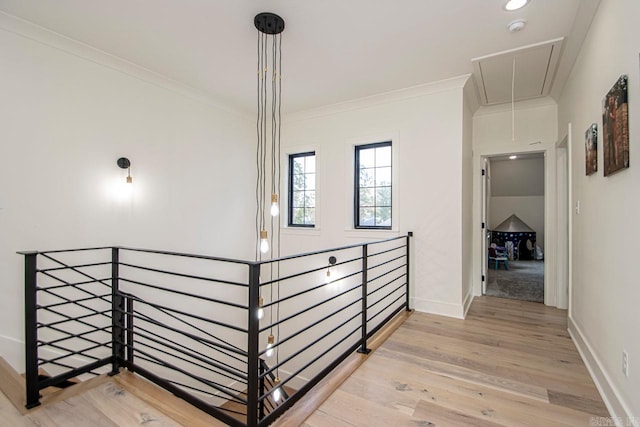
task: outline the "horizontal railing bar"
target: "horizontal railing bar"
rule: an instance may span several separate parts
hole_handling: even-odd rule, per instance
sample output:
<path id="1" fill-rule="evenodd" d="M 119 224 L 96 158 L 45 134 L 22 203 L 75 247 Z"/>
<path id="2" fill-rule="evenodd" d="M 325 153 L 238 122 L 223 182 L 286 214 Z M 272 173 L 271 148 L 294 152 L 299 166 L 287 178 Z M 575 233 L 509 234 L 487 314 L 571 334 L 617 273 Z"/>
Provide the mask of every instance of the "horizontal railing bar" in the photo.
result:
<path id="1" fill-rule="evenodd" d="M 57 259 L 45 254 L 42 255 L 42 256 L 54 262 L 70 269 L 80 275 L 89 279 L 96 280 L 96 278 L 89 274 L 81 270 L 71 267 L 68 265 Z M 48 273 L 42 273 L 64 283 L 67 282 L 56 277 Z M 107 283 L 110 279 L 105 279 L 107 280 L 98 282 L 109 288 L 112 287 Z"/>
<path id="2" fill-rule="evenodd" d="M 246 357 L 247 353 L 225 344 L 221 344 L 216 342 L 176 328 L 164 324 L 144 314 L 134 310 L 134 318 L 171 331 L 191 339 L 196 340 L 212 350 L 220 352 L 226 356 L 246 364 L 246 360 L 242 359 L 235 355 L 238 354 Z M 230 354 L 223 351 L 225 350 L 236 354 Z M 117 310 L 122 313 L 127 313 L 122 310 Z M 212 334 L 206 334 L 209 336 Z"/>
<path id="3" fill-rule="evenodd" d="M 154 268 L 135 265 L 122 262 L 119 262 L 119 265 L 122 266 L 144 270 L 174 276 L 205 281 L 232 285 L 244 287 L 248 287 L 248 284 L 239 282 L 229 281 L 222 279 L 216 279 L 182 273 L 168 271 Z"/>
<path id="4" fill-rule="evenodd" d="M 296 357 L 321 341 L 325 338 L 336 332 L 341 328 L 361 315 L 360 311 L 353 316 L 346 320 L 336 327 L 322 335 L 318 338 L 313 341 L 295 352 L 284 359 L 274 366 L 265 371 L 264 373 L 259 375 L 259 378 L 263 378 L 281 366 L 287 363 L 292 360 Z"/>
<path id="5" fill-rule="evenodd" d="M 75 370 L 76 368 L 70 365 L 65 364 L 60 362 L 48 362 L 48 364 L 49 364 L 61 367 L 72 370 Z M 92 371 L 89 371 L 84 373 L 92 374 L 97 376 L 101 374 Z"/>
<path id="6" fill-rule="evenodd" d="M 332 317 L 337 314 L 341 313 L 355 304 L 361 302 L 362 298 L 360 297 L 347 305 L 335 311 L 313 323 L 300 329 L 294 333 L 276 343 L 274 343 L 274 347 L 281 345 L 285 343 L 291 339 L 309 330 L 319 324 Z M 267 349 L 265 349 L 259 352 L 259 356 L 265 353 Z M 363 311 L 359 310 L 355 315 L 361 315 Z"/>
<path id="7" fill-rule="evenodd" d="M 372 316 L 367 319 L 367 322 L 369 322 L 379 315 L 394 304 L 401 299 L 406 297 L 406 293 L 402 293 L 401 295 L 382 309 L 379 312 Z M 403 304 L 406 305 L 406 303 Z"/>
<path id="8" fill-rule="evenodd" d="M 359 284 L 355 286 L 337 294 L 330 298 L 324 300 L 298 312 L 277 321 L 258 330 L 261 333 L 271 328 L 294 318 L 311 310 L 329 302 L 357 289 L 363 285 Z"/>
<path id="9" fill-rule="evenodd" d="M 69 322 L 76 321 L 82 324 L 90 327 L 95 328 L 96 326 L 86 322 L 79 320 L 86 318 L 101 315 L 105 317 L 110 319 L 110 316 L 107 316 L 106 313 L 111 313 L 111 309 L 105 310 L 101 312 L 95 313 L 91 313 L 84 315 L 76 317 L 71 317 L 57 312 L 53 310 L 47 310 L 55 314 L 65 318 L 65 320 L 56 321 L 51 323 L 45 324 L 41 322 L 37 322 L 37 328 L 49 327 Z"/>
<path id="10" fill-rule="evenodd" d="M 262 308 L 265 309 L 269 307 L 283 302 L 288 300 L 302 295 L 325 287 L 336 281 L 345 279 L 361 274 L 361 270 L 347 275 L 334 280 L 327 283 L 322 283 L 313 287 L 304 290 L 294 294 L 289 295 L 262 305 Z"/>
<path id="11" fill-rule="evenodd" d="M 138 348 L 134 348 L 135 352 L 141 354 L 146 357 L 156 361 L 156 364 L 163 367 L 180 373 L 190 378 L 208 386 L 221 392 L 233 398 L 236 397 L 223 388 L 218 386 L 212 381 L 189 372 L 175 365 L 161 359 L 145 351 Z M 128 344 L 124 344 L 125 347 L 134 347 Z M 246 404 L 240 397 L 239 400 Z M 136 367 L 139 365 L 135 365 Z"/>
<path id="12" fill-rule="evenodd" d="M 156 307 L 152 307 L 169 317 L 198 331 L 213 339 L 221 342 L 225 345 L 234 350 L 229 350 L 240 354 L 247 357 L 247 352 L 239 347 L 234 345 L 227 341 L 208 332 L 200 327 L 193 324 L 173 314 L 168 312 L 161 308 Z M 120 292 L 125 298 L 133 295 L 131 295 L 123 292 Z M 139 315 L 144 316 L 150 319 L 147 315 L 136 311 Z M 226 348 L 219 344 L 218 344 L 222 348 Z M 157 323 L 163 326 L 158 321 Z M 169 328 L 168 325 L 164 327 Z"/>
<path id="13" fill-rule="evenodd" d="M 155 358 L 158 360 L 153 360 L 148 358 L 144 356 L 136 355 L 136 358 L 147 361 L 147 362 L 157 364 L 155 365 L 161 366 L 168 369 L 165 365 L 166 362 L 164 360 L 160 360 L 160 358 Z M 212 380 L 207 380 L 214 384 L 220 387 L 224 387 L 230 390 L 235 393 L 239 393 L 240 391 L 233 388 L 234 387 L 229 387 L 225 385 Z M 212 369 L 208 369 L 202 366 L 194 364 L 199 367 L 215 374 L 220 375 L 226 378 L 233 379 L 225 375 L 221 375 L 220 373 Z M 160 351 L 162 350 L 157 350 L 151 346 L 148 346 L 156 351 Z M 175 381 L 167 379 L 167 381 L 174 383 Z M 237 403 L 244 403 L 238 400 Z M 138 341 L 138 344 L 143 345 L 143 344 Z M 208 393 L 212 395 L 214 393 Z M 228 394 L 231 396 L 231 393 Z"/>
<path id="14" fill-rule="evenodd" d="M 111 341 L 109 341 L 104 343 L 96 342 L 95 341 L 96 345 L 92 347 L 85 350 L 81 350 L 77 352 L 72 352 L 74 351 L 70 349 L 56 344 L 47 344 L 48 347 L 51 347 L 68 352 L 68 356 L 76 354 L 82 354 L 82 356 L 92 359 L 99 360 L 100 358 L 92 355 L 84 354 L 83 355 L 84 351 L 89 351 L 101 347 L 106 347 L 110 348 Z M 41 358 L 38 360 L 47 360 L 42 358 Z M 61 360 L 60 358 L 56 360 Z"/>
<path id="15" fill-rule="evenodd" d="M 246 361 L 232 354 L 229 354 L 215 347 L 217 347 L 246 357 L 247 353 L 234 347 L 231 347 L 224 344 L 217 343 L 213 341 L 167 325 L 153 319 L 144 314 L 134 310 L 133 314 L 134 318 L 144 321 L 171 331 L 192 339 L 196 340 L 215 351 L 218 351 L 227 356 L 246 364 Z M 124 310 L 117 310 L 122 313 L 127 314 Z M 212 336 L 208 332 L 206 336 Z"/>
<path id="16" fill-rule="evenodd" d="M 280 382 L 279 386 L 282 387 L 294 378 L 298 376 L 299 373 L 305 370 L 325 355 L 325 352 L 320 352 L 320 354 L 314 358 L 309 362 L 295 372 L 291 374 L 288 378 Z M 360 325 L 351 332 L 335 344 L 334 347 L 336 347 L 341 344 L 354 334 L 360 331 L 361 327 Z M 274 389 L 269 390 L 269 391 L 258 398 L 258 402 L 264 399 L 272 393 Z"/>
<path id="17" fill-rule="evenodd" d="M 237 383 L 238 379 L 217 371 L 216 370 L 184 358 L 177 355 L 173 353 L 170 353 L 162 349 L 141 341 L 133 341 L 137 346 L 132 345 L 128 346 L 123 341 L 122 345 L 129 347 L 135 347 L 135 351 L 140 351 L 140 347 L 149 349 L 163 354 L 167 356 L 172 357 L 181 361 L 189 364 L 204 370 L 208 372 L 208 375 L 214 374 L 223 377 L 227 378 Z M 214 384 L 222 385 L 212 380 L 207 380 Z M 161 360 L 159 356 L 154 356 L 157 360 Z M 139 335 L 144 338 L 149 338 L 142 335 Z M 161 361 L 164 363 L 168 363 L 163 360 Z M 136 357 L 140 357 L 137 354 Z"/>
<path id="18" fill-rule="evenodd" d="M 88 331 L 78 334 L 74 334 L 64 330 L 57 328 L 51 328 L 58 331 L 62 333 L 66 333 L 68 336 L 51 341 L 46 341 L 38 340 L 38 345 L 39 347 L 56 344 L 63 341 L 76 338 L 94 343 L 95 345 L 99 342 L 85 337 L 83 336 L 102 331 L 106 333 L 106 329 L 110 329 L 112 325 L 109 325 L 104 327 Z"/>
<path id="19" fill-rule="evenodd" d="M 100 283 L 104 285 L 103 281 L 107 281 L 111 279 L 109 278 L 102 279 L 88 280 L 83 282 L 79 282 L 71 283 L 64 281 L 52 275 L 46 274 L 48 276 L 60 281 L 64 284 L 43 287 L 37 286 L 35 291 L 44 291 L 48 290 L 68 287 L 72 287 L 79 290 L 84 290 L 78 286 L 94 283 Z"/>
<path id="20" fill-rule="evenodd" d="M 47 359 L 39 358 L 38 360 L 43 362 L 43 364 L 49 363 L 64 359 L 73 356 L 77 355 L 81 355 L 88 358 L 95 359 L 99 359 L 98 357 L 89 355 L 84 353 L 101 347 L 110 348 L 111 341 L 96 345 L 80 350 L 76 351 L 72 351 L 63 347 L 57 346 L 57 347 L 69 352 L 68 353 L 57 357 L 52 359 Z"/>
<path id="21" fill-rule="evenodd" d="M 246 381 L 247 381 L 247 376 L 240 370 L 229 365 L 221 364 L 224 362 L 218 362 L 203 354 L 195 350 L 191 349 L 177 347 L 172 344 L 178 344 L 173 342 L 166 343 L 153 337 L 162 337 L 155 333 L 136 325 L 135 329 L 151 334 L 151 336 L 136 331 L 136 335 L 144 338 L 183 354 L 204 363 L 222 370 L 230 375 L 234 375 L 234 377 L 227 377 L 234 380 L 240 379 Z M 181 359 L 188 363 L 197 364 L 188 360 L 175 356 Z M 126 332 L 133 329 L 125 328 Z M 217 372 L 215 372 L 223 376 L 228 376 Z M 204 367 L 202 368 L 209 369 Z"/>
<path id="22" fill-rule="evenodd" d="M 55 267 L 44 269 L 37 269 L 36 271 L 40 273 L 44 273 L 53 271 L 68 270 L 72 270 L 74 271 L 80 268 L 92 267 L 95 266 L 109 265 L 112 263 L 109 261 L 104 261 L 104 262 L 75 265 L 66 266 L 60 267 Z"/>
<path id="23" fill-rule="evenodd" d="M 377 301 L 371 304 L 369 304 L 367 308 L 370 309 L 374 307 L 396 292 L 404 287 L 406 287 L 406 283 L 402 283 L 397 287 L 390 292 L 385 295 Z"/>
<path id="24" fill-rule="evenodd" d="M 369 272 L 370 271 L 374 269 L 390 263 L 402 258 L 406 257 L 406 254 L 403 254 L 397 257 L 380 263 L 376 265 L 370 266 L 368 268 Z M 402 265 L 406 265 L 406 262 L 405 264 Z"/>
<path id="25" fill-rule="evenodd" d="M 320 267 L 283 277 L 261 283 L 260 286 L 261 287 L 269 285 L 273 283 L 281 282 L 308 274 L 324 270 L 329 267 L 333 267 L 361 260 L 362 256 L 345 261 L 340 262 L 332 265 L 324 265 Z"/>
<path id="26" fill-rule="evenodd" d="M 384 254 L 390 252 L 400 249 L 403 249 L 407 247 L 407 245 L 405 244 L 400 246 L 385 250 L 371 254 L 368 254 L 369 259 L 370 258 Z"/>
<path id="27" fill-rule="evenodd" d="M 119 277 L 120 283 L 125 282 L 160 290 L 172 293 L 186 296 L 198 299 L 229 306 L 246 310 L 248 309 L 248 306 L 230 302 L 226 302 L 221 300 L 216 299 L 194 294 L 188 292 L 180 291 L 175 289 L 171 289 L 134 280 L 121 277 Z"/>
<path id="28" fill-rule="evenodd" d="M 369 279 L 369 283 L 371 283 L 383 277 L 400 269 L 407 266 L 405 265 L 407 264 L 403 264 L 399 266 L 386 272 L 375 277 L 371 279 Z"/>
<path id="29" fill-rule="evenodd" d="M 394 317 L 401 311 L 407 307 L 407 306 L 406 302 L 404 302 L 382 321 L 376 326 L 369 331 L 367 335 L 367 338 L 369 338 L 379 331 L 381 329 Z M 384 312 L 386 308 L 385 309 L 380 312 Z"/>
<path id="30" fill-rule="evenodd" d="M 388 282 L 367 294 L 368 297 L 373 295 L 378 292 L 384 289 L 388 286 L 397 281 L 403 278 L 403 277 L 406 278 L 406 273 L 402 273 L 396 277 L 388 281 Z"/>
<path id="31" fill-rule="evenodd" d="M 167 380 L 171 383 L 177 386 L 187 388 L 212 397 L 217 398 L 224 399 L 228 399 L 225 397 L 220 397 L 218 393 L 214 393 L 189 385 L 173 380 Z M 247 414 L 219 406 L 216 407 L 220 409 L 229 412 L 241 415 L 245 415 Z M 240 401 L 232 399 L 227 400 L 232 401 L 242 404 Z"/>
<path id="32" fill-rule="evenodd" d="M 102 250 L 111 249 L 110 245 L 109 247 L 96 247 L 88 248 L 66 249 L 59 250 L 39 251 L 18 251 L 17 254 L 23 255 L 28 254 L 32 254 L 41 255 L 54 253 L 75 252 L 85 251 Z"/>
<path id="33" fill-rule="evenodd" d="M 180 314 L 184 316 L 220 326 L 240 332 L 247 333 L 247 330 L 231 325 L 226 324 L 215 320 L 206 318 L 198 315 L 188 313 L 184 311 L 171 308 L 150 302 L 142 299 L 132 294 L 128 294 L 128 298 L 132 299 L 137 302 L 141 303 L 160 310 L 164 310 L 175 313 Z"/>
<path id="34" fill-rule="evenodd" d="M 126 247 L 120 247 L 118 249 L 125 251 L 148 253 L 162 255 L 167 255 L 188 258 L 200 259 L 214 261 L 226 262 L 238 264 L 249 265 L 253 262 L 243 260 L 228 258 L 218 257 L 203 255 L 186 253 L 167 251 L 153 250 L 149 249 Z"/>
<path id="35" fill-rule="evenodd" d="M 245 424 L 228 414 L 223 412 L 216 407 L 207 403 L 191 394 L 172 384 L 168 381 L 158 376 L 146 369 L 127 361 L 120 361 L 121 365 L 133 372 L 137 373 L 145 378 L 186 401 L 197 408 L 226 423 L 227 425 L 235 427 L 245 427 Z"/>
<path id="36" fill-rule="evenodd" d="M 77 305 L 91 311 L 95 312 L 99 311 L 92 308 L 89 308 L 79 303 L 92 300 L 99 299 L 105 302 L 109 302 L 111 301 L 105 298 L 111 297 L 111 294 L 97 295 L 90 297 L 81 298 L 74 300 L 69 299 L 55 294 L 50 292 L 50 294 L 62 299 L 65 301 L 46 305 L 37 305 L 37 309 L 49 309 L 52 307 L 57 307 L 63 305 L 67 305 L 72 304 Z"/>
<path id="37" fill-rule="evenodd" d="M 267 260 L 259 261 L 255 263 L 259 264 L 267 264 L 289 260 L 332 252 L 334 252 L 356 248 L 365 245 L 372 245 L 391 241 L 406 238 L 406 235 L 400 236 L 368 243 L 361 243 L 317 251 L 298 254 Z"/>
<path id="38" fill-rule="evenodd" d="M 112 359 L 111 356 L 107 358 L 101 359 L 91 363 L 79 368 L 76 368 L 71 371 L 52 377 L 48 378 L 38 382 L 38 389 L 43 389 L 50 386 L 54 386 L 60 383 L 83 374 L 85 373 L 89 373 L 95 369 L 96 369 L 111 363 Z M 47 362 L 53 364 L 60 365 L 59 363 Z"/>

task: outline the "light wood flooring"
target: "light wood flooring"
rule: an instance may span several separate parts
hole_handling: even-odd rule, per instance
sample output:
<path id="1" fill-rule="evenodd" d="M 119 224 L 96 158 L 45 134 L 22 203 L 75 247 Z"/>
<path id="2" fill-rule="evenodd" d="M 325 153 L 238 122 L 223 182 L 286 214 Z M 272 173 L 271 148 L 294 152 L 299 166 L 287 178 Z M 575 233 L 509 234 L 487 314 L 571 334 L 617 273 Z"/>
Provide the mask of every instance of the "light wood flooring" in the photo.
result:
<path id="1" fill-rule="evenodd" d="M 608 416 L 607 411 L 566 330 L 566 312 L 539 304 L 487 297 L 474 299 L 466 321 L 414 312 L 392 335 L 392 328 L 371 342 L 371 346 L 377 349 L 368 357 L 356 354 L 336 370 L 346 372 L 349 365 L 354 369 L 365 360 L 345 381 L 328 378 L 306 397 L 310 403 L 301 402 L 296 406 L 312 410 L 328 395 L 327 400 L 303 422 L 306 415 L 295 415 L 295 408 L 287 412 L 277 424 L 311 427 L 376 426 L 409 426 L 428 427 L 439 426 L 588 426 L 591 416 Z M 32 427 L 101 426 L 214 426 L 223 424 L 131 373 L 123 372 L 115 377 L 101 377 L 64 390 L 62 394 L 44 397 L 47 404 L 25 415 L 16 409 L 4 394 L 0 392 L 0 426 Z M 3 387 L 13 402 L 24 398 L 19 386 Z M 20 382 L 14 374 L 0 376 L 0 383 Z"/>
<path id="2" fill-rule="evenodd" d="M 541 304 L 486 297 L 475 298 L 466 319 L 460 320 L 416 312 L 350 377 L 304 423 L 304 427 L 385 426 L 590 426 L 590 417 L 609 415 L 567 331 L 566 311 L 547 307 Z"/>

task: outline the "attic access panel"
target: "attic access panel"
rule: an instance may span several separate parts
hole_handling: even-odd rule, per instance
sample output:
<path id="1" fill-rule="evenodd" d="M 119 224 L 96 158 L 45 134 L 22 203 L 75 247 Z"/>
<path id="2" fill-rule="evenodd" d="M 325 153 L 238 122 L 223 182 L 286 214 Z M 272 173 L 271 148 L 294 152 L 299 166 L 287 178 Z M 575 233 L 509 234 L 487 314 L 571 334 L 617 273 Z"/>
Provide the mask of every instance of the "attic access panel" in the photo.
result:
<path id="1" fill-rule="evenodd" d="M 512 86 L 513 64 L 515 58 L 514 96 L 516 101 L 546 96 L 550 93 L 558 65 L 564 37 L 553 40 L 473 59 L 474 73 L 482 105 L 489 105 L 510 102 L 512 98 Z"/>

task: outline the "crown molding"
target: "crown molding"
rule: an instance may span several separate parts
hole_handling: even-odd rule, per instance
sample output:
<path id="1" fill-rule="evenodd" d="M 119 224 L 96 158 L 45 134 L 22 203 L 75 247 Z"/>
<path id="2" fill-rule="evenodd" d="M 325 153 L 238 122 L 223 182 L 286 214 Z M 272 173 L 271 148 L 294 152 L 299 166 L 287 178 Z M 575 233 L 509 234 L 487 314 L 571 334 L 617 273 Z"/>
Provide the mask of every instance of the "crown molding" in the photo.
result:
<path id="1" fill-rule="evenodd" d="M 471 73 L 443 80 L 409 87 L 373 95 L 343 102 L 288 114 L 283 120 L 283 123 L 305 120 L 362 109 L 369 108 L 380 105 L 392 103 L 414 98 L 455 90 L 462 90 L 467 82 L 471 78 Z"/>
<path id="2" fill-rule="evenodd" d="M 243 110 L 230 107 L 211 95 L 151 70 L 86 44 L 5 12 L 0 11 L 0 29 L 13 34 L 46 46 L 124 74 L 143 81 L 147 83 L 197 101 L 224 112 L 236 115 L 246 119 L 254 118 Z"/>

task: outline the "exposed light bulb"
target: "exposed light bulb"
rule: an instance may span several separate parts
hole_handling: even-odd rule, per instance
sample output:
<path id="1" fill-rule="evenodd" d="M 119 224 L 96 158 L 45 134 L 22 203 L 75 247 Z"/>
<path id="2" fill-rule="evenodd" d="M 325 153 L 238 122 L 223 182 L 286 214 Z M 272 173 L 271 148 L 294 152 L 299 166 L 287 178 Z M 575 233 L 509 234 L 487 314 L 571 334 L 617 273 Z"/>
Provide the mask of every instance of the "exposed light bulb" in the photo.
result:
<path id="1" fill-rule="evenodd" d="M 257 313 L 258 317 L 259 320 L 263 318 L 264 316 L 264 310 L 262 307 L 264 303 L 264 301 L 263 297 L 260 296 L 259 299 L 259 308 Z"/>
<path id="2" fill-rule="evenodd" d="M 270 210 L 271 216 L 275 216 L 273 217 L 279 216 L 280 210 L 279 212 L 278 198 L 277 194 L 272 194 L 271 199 L 271 208 Z"/>
<path id="3" fill-rule="evenodd" d="M 274 351 L 273 346 L 275 341 L 275 337 L 271 334 L 268 336 L 267 351 L 266 350 L 265 355 L 266 357 L 270 357 L 273 355 Z"/>
<path id="4" fill-rule="evenodd" d="M 331 280 L 331 274 L 330 267 L 329 267 L 326 272 L 325 281 L 325 283 L 329 283 Z"/>
<path id="5" fill-rule="evenodd" d="M 508 159 L 514 160 L 512 159 L 517 159 L 517 155 L 512 155 L 508 157 L 510 158 Z"/>
<path id="6" fill-rule="evenodd" d="M 276 387 L 274 390 L 272 395 L 274 400 L 277 402 L 279 402 L 282 396 L 281 390 L 279 386 L 277 385 L 280 383 L 280 379 L 278 376 L 275 380 Z"/>
<path id="7" fill-rule="evenodd" d="M 267 253 L 269 250 L 269 244 L 267 236 L 267 231 L 263 229 L 260 233 L 260 252 L 263 253 Z"/>

